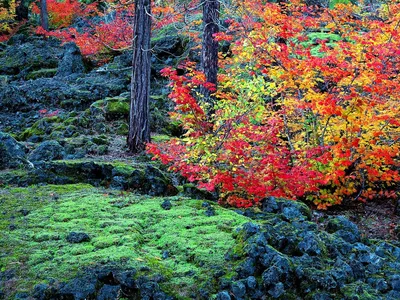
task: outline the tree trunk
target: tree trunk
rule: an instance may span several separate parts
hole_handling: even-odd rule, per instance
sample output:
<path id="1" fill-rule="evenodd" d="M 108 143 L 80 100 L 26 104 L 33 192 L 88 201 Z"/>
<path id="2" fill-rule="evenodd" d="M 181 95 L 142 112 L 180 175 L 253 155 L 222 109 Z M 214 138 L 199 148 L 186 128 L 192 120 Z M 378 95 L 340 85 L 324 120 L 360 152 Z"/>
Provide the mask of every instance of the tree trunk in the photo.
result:
<path id="1" fill-rule="evenodd" d="M 134 30 L 133 49 L 133 71 L 131 83 L 131 101 L 130 110 L 129 133 L 127 140 L 128 148 L 131 153 L 138 153 L 145 150 L 145 143 L 150 142 L 149 113 L 150 83 L 151 57 L 150 47 L 151 27 L 151 0 L 135 0 Z"/>
<path id="2" fill-rule="evenodd" d="M 17 21 L 28 20 L 29 11 L 28 6 L 29 8 L 29 1 L 27 0 L 21 0 L 16 2 L 16 14 L 15 18 Z"/>
<path id="3" fill-rule="evenodd" d="M 49 19 L 47 7 L 47 0 L 40 0 L 40 21 L 42 28 L 46 30 L 47 32 L 49 29 Z"/>
<path id="4" fill-rule="evenodd" d="M 205 75 L 207 82 L 214 84 L 217 88 L 218 60 L 218 43 L 213 37 L 214 34 L 219 32 L 219 28 L 218 24 L 219 20 L 219 11 L 220 5 L 219 0 L 205 0 L 203 3 L 203 24 L 204 28 L 203 31 L 202 54 L 202 65 Z M 205 88 L 202 88 L 201 91 L 204 97 L 206 102 L 210 103 L 212 107 L 216 97 L 211 96 L 212 92 Z M 211 111 L 213 110 L 211 106 Z"/>

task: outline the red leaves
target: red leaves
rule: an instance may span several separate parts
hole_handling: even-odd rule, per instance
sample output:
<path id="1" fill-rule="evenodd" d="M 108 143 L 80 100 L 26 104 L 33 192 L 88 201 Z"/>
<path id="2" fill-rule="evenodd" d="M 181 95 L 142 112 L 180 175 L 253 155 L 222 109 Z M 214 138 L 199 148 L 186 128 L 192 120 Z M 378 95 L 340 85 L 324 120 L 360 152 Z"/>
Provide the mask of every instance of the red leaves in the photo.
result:
<path id="1" fill-rule="evenodd" d="M 224 73 L 219 84 L 217 109 L 211 116 L 207 114 L 209 108 L 197 94 L 198 87 L 208 85 L 193 64 L 185 64 L 187 74 L 181 76 L 171 69 L 165 69 L 161 72 L 171 80 L 172 92 L 170 96 L 176 104 L 173 117 L 181 122 L 187 131 L 184 139 L 158 146 L 157 157 L 169 162 L 172 168 L 190 180 L 198 182 L 200 187 L 219 193 L 221 203 L 241 207 L 256 205 L 260 200 L 269 195 L 294 199 L 300 198 L 312 200 L 321 210 L 347 199 L 367 200 L 374 197 L 382 187 L 389 187 L 400 180 L 399 172 L 400 112 L 398 108 L 400 85 L 398 73 L 400 62 L 397 52 L 400 46 L 399 36 L 392 28 L 399 20 L 399 15 L 383 16 L 388 21 L 377 23 L 371 22 L 363 15 L 361 20 L 354 20 L 351 6 L 342 6 L 328 12 L 320 9 L 317 15 L 304 6 L 292 2 L 283 9 L 279 5 L 247 0 L 243 4 L 248 13 L 237 21 L 230 21 L 228 34 L 236 40 L 231 45 L 232 57 L 223 59 Z M 216 38 L 227 39 L 226 34 L 218 34 Z M 394 3 L 393 9 L 400 6 Z"/>
<path id="2" fill-rule="evenodd" d="M 84 11 L 81 7 L 81 5 L 78 1 L 74 0 L 56 1 L 58 0 L 47 0 L 48 11 L 49 15 L 50 23 L 51 27 L 56 28 L 65 27 L 70 26 L 74 18 L 84 15 Z M 40 14 L 40 10 L 39 5 L 34 4 L 32 8 L 32 12 L 36 14 Z"/>

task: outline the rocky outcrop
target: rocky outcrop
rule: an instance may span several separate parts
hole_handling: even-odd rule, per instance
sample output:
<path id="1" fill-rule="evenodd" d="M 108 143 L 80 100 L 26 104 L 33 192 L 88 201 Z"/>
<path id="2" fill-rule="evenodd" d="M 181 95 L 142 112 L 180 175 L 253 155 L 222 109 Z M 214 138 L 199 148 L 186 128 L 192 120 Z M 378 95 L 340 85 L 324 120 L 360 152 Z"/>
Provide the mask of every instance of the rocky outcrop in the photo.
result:
<path id="1" fill-rule="evenodd" d="M 74 42 L 70 42 L 63 45 L 64 51 L 62 57 L 57 70 L 56 76 L 60 76 L 62 77 L 69 76 L 75 74 L 79 74 L 84 73 L 85 68 L 82 60 L 82 56 L 80 50 Z"/>
<path id="2" fill-rule="evenodd" d="M 12 137 L 8 134 L 0 132 L 0 170 L 11 168 L 16 168 L 20 166 L 25 164 L 26 160 L 26 154 L 27 150 L 26 147 L 19 143 Z"/>
<path id="3" fill-rule="evenodd" d="M 60 41 L 50 38 L 46 40 L 38 37 L 27 37 L 23 35 L 16 35 L 9 41 L 9 45 L 0 51 L 0 75 L 9 75 L 12 80 L 28 79 L 27 77 L 32 71 L 36 71 L 40 69 L 48 69 L 57 68 L 59 59 L 62 52 L 60 45 Z"/>
<path id="4" fill-rule="evenodd" d="M 30 153 L 28 157 L 31 162 L 46 161 L 59 160 L 64 158 L 65 154 L 64 148 L 56 141 L 46 141 L 42 143 L 37 147 L 37 148 Z"/>
<path id="5" fill-rule="evenodd" d="M 25 172 L 21 172 L 0 174 L 0 182 L 4 184 L 11 184 L 21 186 L 27 186 L 41 183 L 56 184 L 88 183 L 97 186 L 109 187 L 113 189 L 135 191 L 153 196 L 162 196 L 175 195 L 179 192 L 173 184 L 171 179 L 163 172 L 150 164 L 135 165 L 131 165 L 123 163 L 112 163 L 97 161 L 71 160 L 59 161 L 46 161 L 46 156 L 40 156 L 49 153 L 48 159 L 55 153 L 49 150 L 49 143 L 45 142 L 42 148 L 47 150 L 40 151 L 32 156 L 41 160 L 39 161 L 34 161 L 34 168 Z M 63 153 L 61 148 L 59 148 L 59 154 Z"/>
<path id="6" fill-rule="evenodd" d="M 40 78 L 35 80 L 22 82 L 11 82 L 0 90 L 0 94 L 1 104 L 0 111 L 8 112 L 10 113 L 20 111 L 37 111 L 44 108 L 48 109 L 53 107 L 74 109 L 85 109 L 97 100 L 102 99 L 108 96 L 116 96 L 128 90 L 129 80 L 97 74 L 91 74 L 79 79 L 70 78 L 61 80 L 60 78 Z"/>
<path id="7" fill-rule="evenodd" d="M 327 226 L 327 232 L 319 229 L 315 223 L 309 221 L 311 212 L 301 203 L 282 199 L 269 198 L 264 201 L 263 212 L 251 213 L 250 211 L 244 212 L 255 219 L 264 221 L 247 223 L 237 234 L 238 246 L 226 255 L 228 261 L 242 261 L 236 269 L 237 275 L 232 277 L 229 282 L 220 282 L 221 290 L 216 299 L 262 299 L 266 296 L 271 299 L 399 299 L 400 267 L 400 248 L 392 243 L 376 240 L 363 240 L 356 225 L 343 216 L 339 216 L 330 220 Z"/>
<path id="8" fill-rule="evenodd" d="M 109 268 L 97 269 L 88 270 L 81 276 L 65 283 L 49 284 L 39 284 L 35 286 L 33 294 L 33 299 L 85 299 L 108 300 L 120 299 L 122 295 L 128 299 L 151 299 L 170 300 L 175 299 L 163 292 L 159 284 L 162 278 L 156 281 L 143 276 L 135 278 L 136 270 L 134 269 L 122 271 Z"/>

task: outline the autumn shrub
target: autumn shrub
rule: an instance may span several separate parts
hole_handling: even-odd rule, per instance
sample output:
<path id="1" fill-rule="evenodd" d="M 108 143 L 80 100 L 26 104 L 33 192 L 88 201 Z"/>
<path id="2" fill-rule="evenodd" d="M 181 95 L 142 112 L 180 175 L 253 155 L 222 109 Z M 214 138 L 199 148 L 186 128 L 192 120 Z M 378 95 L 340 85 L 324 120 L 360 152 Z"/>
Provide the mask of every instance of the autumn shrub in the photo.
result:
<path id="1" fill-rule="evenodd" d="M 0 7 L 0 42 L 4 42 L 5 41 L 9 38 L 13 31 L 13 30 L 18 24 L 17 25 L 14 18 L 15 16 L 15 1 L 9 1 L 3 3 L 4 7 Z"/>
<path id="2" fill-rule="evenodd" d="M 71 27 L 64 29 L 49 31 L 48 32 L 39 27 L 36 31 L 36 33 L 58 38 L 64 42 L 75 42 L 80 49 L 82 54 L 87 57 L 90 57 L 104 63 L 110 59 L 110 52 L 115 52 L 130 48 L 132 42 L 133 30 L 131 26 L 129 26 L 129 20 L 120 16 L 116 16 L 113 20 L 107 23 L 102 21 L 98 24 L 91 24 L 91 26 L 82 31 L 80 31 L 75 28 Z"/>
<path id="3" fill-rule="evenodd" d="M 175 103 L 175 109 L 170 116 L 181 123 L 186 132 L 184 137 L 159 144 L 148 144 L 148 151 L 192 182 L 197 182 L 200 187 L 219 192 L 221 202 L 240 207 L 253 206 L 268 195 L 313 201 L 321 209 L 350 200 L 366 201 L 375 197 L 396 197 L 394 185 L 400 181 L 399 171 L 400 113 L 400 49 L 400 6 L 397 2 L 385 5 L 373 17 L 358 6 L 337 4 L 334 9 L 312 9 L 294 1 L 286 6 L 252 0 L 246 0 L 242 5 L 243 15 L 230 21 L 229 30 L 215 37 L 231 41 L 232 57 L 226 57 L 221 63 L 216 105 L 212 107 L 202 100 L 199 87 L 203 85 L 215 90 L 205 82 L 204 75 L 191 63 L 185 65 L 186 73 L 182 75 L 171 69 L 164 69 L 164 75 L 170 78 L 172 91 L 170 97 Z M 321 33 L 330 39 L 315 38 L 315 33 Z"/>
<path id="4" fill-rule="evenodd" d="M 49 16 L 50 27 L 55 29 L 56 28 L 66 27 L 72 24 L 72 21 L 79 16 L 85 15 L 83 8 L 78 0 L 47 0 L 47 5 Z M 40 13 L 40 6 L 39 1 L 32 6 L 32 13 L 39 15 Z"/>

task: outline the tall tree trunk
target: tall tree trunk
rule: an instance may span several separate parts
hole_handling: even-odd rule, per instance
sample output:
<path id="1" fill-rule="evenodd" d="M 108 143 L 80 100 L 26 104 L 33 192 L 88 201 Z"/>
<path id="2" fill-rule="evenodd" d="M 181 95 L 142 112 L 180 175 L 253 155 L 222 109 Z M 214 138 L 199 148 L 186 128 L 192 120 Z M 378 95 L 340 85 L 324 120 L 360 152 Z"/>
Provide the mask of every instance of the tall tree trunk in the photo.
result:
<path id="1" fill-rule="evenodd" d="M 220 5 L 219 0 L 205 0 L 203 3 L 203 24 L 204 28 L 203 31 L 202 54 L 202 64 L 203 70 L 205 74 L 207 82 L 213 83 L 217 88 L 218 60 L 218 43 L 213 37 L 214 34 L 219 32 L 219 11 Z M 211 107 L 216 99 L 210 94 L 212 94 L 207 88 L 202 88 L 201 91 L 205 99 L 205 101 L 209 102 Z M 211 111 L 213 111 L 212 106 Z"/>
<path id="2" fill-rule="evenodd" d="M 29 8 L 29 1 L 27 0 L 18 0 L 16 4 L 16 14 L 15 19 L 19 21 L 26 20 L 28 20 L 29 11 L 28 6 Z"/>
<path id="3" fill-rule="evenodd" d="M 151 0 L 135 0 L 134 30 L 133 49 L 133 71 L 131 83 L 131 102 L 130 109 L 129 132 L 127 140 L 128 147 L 131 153 L 138 153 L 145 150 L 145 143 L 150 141 L 149 112 L 150 85 L 151 55 L 150 49 L 151 25 Z"/>
<path id="4" fill-rule="evenodd" d="M 47 0 L 40 0 L 40 21 L 42 28 L 46 30 L 47 32 L 49 29 L 49 19 L 47 7 Z"/>

